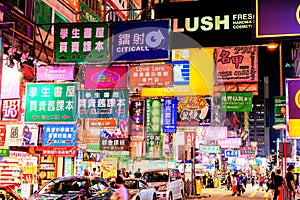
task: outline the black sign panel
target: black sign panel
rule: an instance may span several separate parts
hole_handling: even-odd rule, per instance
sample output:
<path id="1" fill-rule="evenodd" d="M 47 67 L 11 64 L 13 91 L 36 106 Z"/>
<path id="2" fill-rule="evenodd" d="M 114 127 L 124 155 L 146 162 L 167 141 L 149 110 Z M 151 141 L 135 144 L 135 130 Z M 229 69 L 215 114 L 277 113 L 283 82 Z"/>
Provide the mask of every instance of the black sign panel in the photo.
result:
<path id="1" fill-rule="evenodd" d="M 162 18 L 172 18 L 172 48 L 187 48 L 211 47 L 230 46 L 234 46 L 254 44 L 253 39 L 255 27 L 255 11 L 254 7 L 255 5 L 253 0 L 234 0 L 220 1 L 203 0 L 199 1 L 166 3 L 155 4 L 155 18 L 159 19 Z"/>

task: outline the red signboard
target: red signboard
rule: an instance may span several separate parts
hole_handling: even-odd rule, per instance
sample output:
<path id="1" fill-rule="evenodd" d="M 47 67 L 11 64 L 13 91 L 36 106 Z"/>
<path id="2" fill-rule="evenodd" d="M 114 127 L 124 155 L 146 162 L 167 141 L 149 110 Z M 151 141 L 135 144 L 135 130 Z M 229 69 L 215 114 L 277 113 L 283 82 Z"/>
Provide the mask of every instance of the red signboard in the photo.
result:
<path id="1" fill-rule="evenodd" d="M 19 116 L 20 112 L 20 101 L 19 99 L 11 100 L 4 100 L 6 99 L 2 100 L 2 113 L 1 111 L 2 116 L 2 120 L 17 120 Z"/>
<path id="2" fill-rule="evenodd" d="M 237 46 L 239 47 L 220 48 L 216 48 L 215 52 L 216 66 L 216 75 L 215 79 L 217 83 L 228 83 L 251 82 L 258 82 L 258 48 L 255 46 Z"/>
<path id="3" fill-rule="evenodd" d="M 89 121 L 89 126 L 90 128 L 97 127 L 116 127 L 117 121 L 116 123 L 116 118 L 90 118 Z"/>
<path id="4" fill-rule="evenodd" d="M 129 81 L 130 87 L 142 87 L 146 86 L 151 87 L 169 87 L 173 86 L 173 75 L 172 64 L 157 64 L 155 65 L 144 65 L 130 66 L 130 79 Z"/>
<path id="5" fill-rule="evenodd" d="M 48 146 L 38 146 L 40 147 L 36 147 L 36 151 L 42 151 L 42 156 L 49 157 L 47 156 L 60 157 L 76 157 L 77 155 L 77 148 L 72 146 L 68 147 L 66 146 L 62 147 Z"/>
<path id="6" fill-rule="evenodd" d="M 79 11 L 80 7 L 80 0 L 61 0 L 67 4 L 73 9 L 77 12 Z"/>
<path id="7" fill-rule="evenodd" d="M 4 125 L 0 125 L 0 146 L 4 146 L 5 144 L 6 129 L 6 126 Z"/>

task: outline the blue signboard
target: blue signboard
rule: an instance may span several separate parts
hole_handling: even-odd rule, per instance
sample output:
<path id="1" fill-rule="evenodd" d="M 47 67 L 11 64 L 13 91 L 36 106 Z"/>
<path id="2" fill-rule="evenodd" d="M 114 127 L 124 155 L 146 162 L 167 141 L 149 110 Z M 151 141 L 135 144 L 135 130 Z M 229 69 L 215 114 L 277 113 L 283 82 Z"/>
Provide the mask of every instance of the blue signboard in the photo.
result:
<path id="1" fill-rule="evenodd" d="M 240 151 L 238 150 L 225 150 L 225 157 L 239 157 L 240 153 Z"/>
<path id="2" fill-rule="evenodd" d="M 154 20 L 156 21 L 140 22 L 135 22 L 115 23 L 113 26 L 113 39 L 112 54 L 112 58 L 111 62 L 122 61 L 136 61 L 163 60 L 169 60 L 170 58 L 169 44 L 170 24 L 170 20 Z"/>
<path id="3" fill-rule="evenodd" d="M 163 109 L 164 107 L 163 114 L 163 132 L 166 133 L 174 133 L 176 132 L 177 116 L 177 99 L 169 98 L 165 98 L 164 100 L 164 104 Z"/>
<path id="4" fill-rule="evenodd" d="M 174 81 L 174 85 L 189 85 L 190 81 L 190 64 L 188 60 L 185 60 L 181 61 L 174 61 L 172 62 L 173 66 Z"/>
<path id="5" fill-rule="evenodd" d="M 76 124 L 45 124 L 44 127 L 44 133 L 43 146 L 76 146 L 77 134 L 77 128 Z"/>

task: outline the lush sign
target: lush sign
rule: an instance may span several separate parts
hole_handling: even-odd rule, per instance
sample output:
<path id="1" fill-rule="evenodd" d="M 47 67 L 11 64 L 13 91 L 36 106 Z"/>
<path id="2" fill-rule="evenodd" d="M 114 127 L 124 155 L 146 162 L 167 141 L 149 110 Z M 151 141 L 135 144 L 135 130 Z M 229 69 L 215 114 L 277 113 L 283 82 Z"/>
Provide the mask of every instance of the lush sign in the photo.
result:
<path id="1" fill-rule="evenodd" d="M 84 63 L 93 62 L 93 63 L 100 62 L 108 62 L 108 25 L 99 23 L 88 24 L 84 23 L 70 24 L 63 23 L 65 24 L 56 24 L 55 27 L 55 62 L 68 63 L 76 63 L 80 62 Z"/>
<path id="2" fill-rule="evenodd" d="M 26 86 L 26 101 L 25 118 L 25 122 L 76 122 L 77 106 L 77 91 L 78 83 L 64 83 L 60 84 L 48 83 L 28 83 Z"/>

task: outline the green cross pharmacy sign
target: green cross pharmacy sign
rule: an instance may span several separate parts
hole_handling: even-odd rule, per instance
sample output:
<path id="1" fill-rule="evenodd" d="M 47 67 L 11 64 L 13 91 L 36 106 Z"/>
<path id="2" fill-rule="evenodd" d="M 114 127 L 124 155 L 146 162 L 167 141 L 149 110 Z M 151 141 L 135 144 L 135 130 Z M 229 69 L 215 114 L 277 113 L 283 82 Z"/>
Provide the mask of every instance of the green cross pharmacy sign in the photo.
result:
<path id="1" fill-rule="evenodd" d="M 76 122 L 77 104 L 77 93 L 78 83 L 62 83 L 58 84 L 54 83 L 28 83 L 26 86 L 26 99 L 25 118 L 25 122 Z"/>

